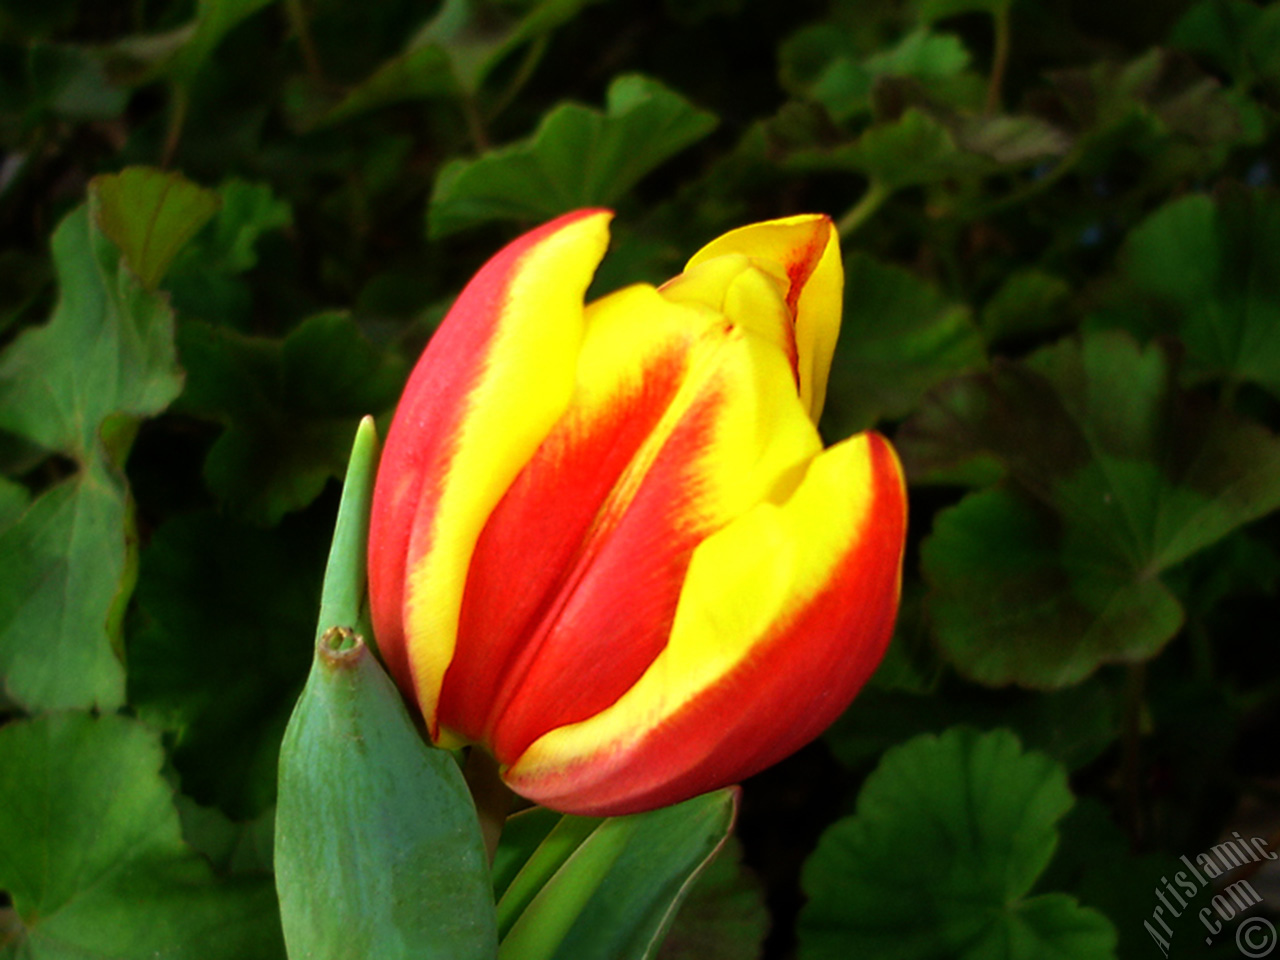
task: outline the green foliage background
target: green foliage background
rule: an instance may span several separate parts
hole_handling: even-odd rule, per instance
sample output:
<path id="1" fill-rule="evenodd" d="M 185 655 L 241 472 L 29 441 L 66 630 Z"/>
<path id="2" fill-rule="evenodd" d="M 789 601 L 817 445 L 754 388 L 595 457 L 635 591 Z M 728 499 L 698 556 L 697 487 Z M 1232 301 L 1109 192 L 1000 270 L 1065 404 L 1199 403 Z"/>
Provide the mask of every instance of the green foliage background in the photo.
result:
<path id="1" fill-rule="evenodd" d="M 832 440 L 875 425 L 894 438 L 910 475 L 912 523 L 901 624 L 883 668 L 825 740 L 746 785 L 735 855 L 721 857 L 683 910 L 663 957 L 1139 958 L 1163 949 L 1148 930 L 1163 878 L 1234 830 L 1278 844 L 1280 689 L 1274 608 L 1280 556 L 1280 200 L 1274 190 L 1280 85 L 1280 3 L 1174 0 L 1129 4 L 1051 0 L 375 0 L 0 1 L 0 958 L 283 957 L 270 863 L 278 743 L 309 666 L 322 567 L 343 466 L 360 415 L 389 416 L 409 366 L 467 277 L 506 239 L 538 221 L 588 203 L 615 207 L 614 245 L 595 288 L 668 277 L 706 239 L 746 222 L 810 210 L 831 213 L 845 241 L 845 321 L 822 430 Z M 1209 891 L 1165 935 L 1170 956 L 1236 955 L 1231 927 L 1209 939 L 1195 918 Z"/>

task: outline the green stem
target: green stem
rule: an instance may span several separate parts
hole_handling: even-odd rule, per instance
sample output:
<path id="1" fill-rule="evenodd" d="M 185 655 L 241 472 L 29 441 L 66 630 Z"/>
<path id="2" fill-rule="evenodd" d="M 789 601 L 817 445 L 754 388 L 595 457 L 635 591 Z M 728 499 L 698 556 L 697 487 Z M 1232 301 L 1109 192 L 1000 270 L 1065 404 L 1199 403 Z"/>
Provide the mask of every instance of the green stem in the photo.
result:
<path id="1" fill-rule="evenodd" d="M 520 64 L 511 80 L 487 113 L 490 120 L 499 115 L 514 99 L 531 77 L 547 48 L 549 40 L 548 35 L 544 35 L 531 42 Z"/>
<path id="2" fill-rule="evenodd" d="M 162 153 L 161 166 L 166 169 L 170 167 L 176 153 L 184 127 L 189 105 L 189 91 L 184 83 L 176 83 L 171 86 L 171 98 L 167 129 Z"/>
<path id="3" fill-rule="evenodd" d="M 994 47 L 992 68 L 988 85 L 985 108 L 988 114 L 996 113 L 1000 109 L 1002 89 L 1011 47 L 1011 2 L 1006 2 L 993 12 L 994 22 Z"/>
<path id="4" fill-rule="evenodd" d="M 1142 717 L 1145 683 L 1145 664 L 1130 664 L 1127 676 L 1124 705 L 1121 780 L 1123 796 L 1123 813 L 1131 841 L 1135 848 L 1141 849 L 1144 826 L 1142 820 L 1141 797 L 1141 761 L 1140 754 Z"/>
<path id="5" fill-rule="evenodd" d="M 846 239 L 860 228 L 864 222 L 876 212 L 894 192 L 878 180 L 872 180 L 860 200 L 837 221 L 837 229 L 841 239 Z"/>
<path id="6" fill-rule="evenodd" d="M 501 779 L 497 762 L 489 753 L 479 746 L 474 746 L 469 749 L 463 772 L 475 804 L 489 861 L 492 864 L 506 819 L 512 808 L 514 795 Z"/>
<path id="7" fill-rule="evenodd" d="M 312 80 L 318 84 L 324 84 L 324 72 L 311 33 L 307 16 L 302 0 L 286 0 L 285 6 L 286 14 L 292 30 L 298 39 L 306 69 Z"/>
<path id="8" fill-rule="evenodd" d="M 477 154 L 482 154 L 489 150 L 491 145 L 486 131 L 485 124 L 474 95 L 465 92 L 461 98 L 460 102 L 470 139 Z"/>

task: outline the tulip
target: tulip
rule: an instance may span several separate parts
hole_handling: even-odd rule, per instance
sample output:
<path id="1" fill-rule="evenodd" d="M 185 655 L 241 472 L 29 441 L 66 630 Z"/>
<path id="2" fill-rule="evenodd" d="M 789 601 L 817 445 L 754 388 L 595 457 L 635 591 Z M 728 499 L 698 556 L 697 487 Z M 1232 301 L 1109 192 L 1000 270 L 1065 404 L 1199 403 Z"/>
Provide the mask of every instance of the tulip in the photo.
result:
<path id="1" fill-rule="evenodd" d="M 563 812 L 608 816 L 651 809 L 727 785 L 771 765 L 815 738 L 844 710 L 884 654 L 897 608 L 905 527 L 905 495 L 900 466 L 887 440 L 873 432 L 859 434 L 824 450 L 816 427 L 840 320 L 843 277 L 836 232 L 825 216 L 798 216 L 744 227 L 715 239 L 663 286 L 633 285 L 584 306 L 584 294 L 608 243 L 609 211 L 580 210 L 517 238 L 485 265 L 463 291 L 414 369 L 388 435 L 375 486 L 369 544 L 370 605 L 375 635 L 388 668 L 439 745 L 479 744 L 496 758 L 504 780 L 517 794 Z"/>

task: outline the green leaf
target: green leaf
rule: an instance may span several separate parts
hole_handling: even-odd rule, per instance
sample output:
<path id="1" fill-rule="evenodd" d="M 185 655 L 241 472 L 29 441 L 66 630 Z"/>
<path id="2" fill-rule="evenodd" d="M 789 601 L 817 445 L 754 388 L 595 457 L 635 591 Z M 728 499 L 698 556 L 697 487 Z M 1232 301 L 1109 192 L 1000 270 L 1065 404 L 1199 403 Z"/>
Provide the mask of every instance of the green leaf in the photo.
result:
<path id="1" fill-rule="evenodd" d="M 269 881 L 253 878 L 216 882 L 205 861 L 183 843 L 171 791 L 161 774 L 164 758 L 158 736 L 136 722 L 117 716 L 94 717 L 76 713 L 56 713 L 6 725 L 0 732 L 0 859 L 0 886 L 10 894 L 19 921 L 17 956 L 37 960 L 145 960 L 159 956 L 181 960 L 273 960 L 282 956 L 278 914 Z"/>
<path id="2" fill-rule="evenodd" d="M 904 36 L 895 46 L 864 57 L 846 28 L 822 22 L 799 31 L 785 42 L 779 52 L 781 79 L 789 88 L 822 103 L 834 119 L 841 120 L 872 111 L 872 89 L 879 77 L 908 77 L 936 83 L 962 73 L 969 64 L 969 53 L 959 38 L 949 34 L 933 34 L 925 30 L 916 30 Z"/>
<path id="3" fill-rule="evenodd" d="M 981 310 L 981 327 L 985 338 L 992 343 L 1008 339 L 1040 335 L 1061 324 L 1062 309 L 1070 294 L 1070 285 L 1058 276 L 1033 268 L 1028 268 L 1009 275 Z"/>
<path id="4" fill-rule="evenodd" d="M 898 437 L 910 473 L 982 455 L 996 459 L 1007 472 L 1007 486 L 975 493 L 939 515 L 922 549 L 922 568 L 931 591 L 927 603 L 943 654 L 965 674 L 984 683 L 1055 687 L 1078 681 L 1103 662 L 1147 660 L 1179 629 L 1184 613 L 1160 574 L 1243 525 L 1280 506 L 1280 442 L 1262 427 L 1206 406 L 1201 399 L 1177 390 L 1175 367 L 1159 348 L 1140 349 L 1126 336 L 1112 332 L 1062 342 L 1021 363 L 1002 364 L 986 374 L 958 379 L 936 391 Z"/>
<path id="5" fill-rule="evenodd" d="M 48 450 L 61 452 L 83 462 L 96 455 L 101 429 L 107 418 L 122 414 L 140 418 L 159 414 L 178 393 L 182 382 L 173 344 L 172 315 L 162 299 L 146 291 L 128 270 L 122 270 L 120 254 L 92 224 L 83 207 L 68 216 L 53 235 L 52 251 L 60 289 L 59 302 L 48 324 L 24 331 L 0 357 L 0 427 L 28 438 Z"/>
<path id="6" fill-rule="evenodd" d="M 965 172 L 976 172 L 979 168 L 976 158 L 967 158 L 958 148 L 951 133 L 937 120 L 917 108 L 910 108 L 898 119 L 871 127 L 854 143 L 825 153 L 800 154 L 793 161 L 796 165 L 857 171 L 889 190 L 933 182 Z"/>
<path id="7" fill-rule="evenodd" d="M 995 15 L 1011 7 L 1013 0 L 920 0 L 918 7 L 919 16 L 923 22 L 927 23 L 968 13 L 981 12 Z"/>
<path id="8" fill-rule="evenodd" d="M 1232 77 L 1247 80 L 1255 75 L 1253 51 L 1251 41 L 1257 32 L 1263 12 L 1259 6 L 1242 0 L 1203 0 L 1189 7 L 1170 32 L 1168 41 L 1171 46 L 1205 57 L 1215 66 L 1224 70 Z"/>
<path id="9" fill-rule="evenodd" d="M 925 392 L 947 377 L 985 365 L 984 347 L 964 306 L 946 301 L 932 286 L 903 269 L 881 263 L 857 251 L 846 258 L 844 315 L 829 382 L 825 425 L 832 436 L 846 436 L 874 425 L 879 419 L 899 419 L 913 410 Z"/>
<path id="10" fill-rule="evenodd" d="M 1103 916 L 1061 893 L 1030 893 L 1058 843 L 1056 825 L 1073 803 L 1063 769 L 1041 754 L 1023 752 L 1016 738 L 1005 730 L 984 734 L 958 727 L 938 736 L 920 736 L 888 752 L 860 791 L 856 815 L 837 822 L 825 834 L 803 871 L 803 885 L 810 898 L 799 924 L 801 960 L 843 959 L 854 956 L 975 960 L 1039 960 L 1047 956 L 1071 960 L 1101 960 L 1115 955 L 1116 932 Z"/>
<path id="11" fill-rule="evenodd" d="M 125 673 L 118 653 L 121 643 L 121 617 L 132 586 L 136 560 L 125 536 L 132 525 L 123 479 L 112 469 L 95 461 L 85 470 L 42 494 L 0 538 L 0 669 L 7 695 L 32 710 L 95 706 L 111 710 L 124 703 Z"/>
<path id="12" fill-rule="evenodd" d="M 716 123 L 714 116 L 700 110 L 654 80 L 636 74 L 616 78 L 609 88 L 605 113 L 575 104 L 562 104 L 548 113 L 531 139 L 486 154 L 475 160 L 455 160 L 444 166 L 437 178 L 428 210 L 430 236 L 438 238 L 487 221 L 500 219 L 543 220 L 582 206 L 613 204 L 654 168 L 709 133 Z"/>
<path id="13" fill-rule="evenodd" d="M 282 341 L 244 336 L 227 329 L 189 322 L 180 330 L 180 345 L 189 378 L 181 409 L 226 423 L 227 427 L 209 453 L 204 470 L 211 490 L 237 514 L 257 524 L 274 525 L 284 514 L 304 508 L 319 495 L 328 479 L 341 477 L 360 416 L 384 411 L 394 403 L 403 384 L 404 366 L 400 359 L 373 346 L 346 314 L 330 313 L 310 317 Z"/>
<path id="14" fill-rule="evenodd" d="M 0 427 L 74 459 L 79 471 L 43 493 L 0 538 L 0 668 L 8 695 L 29 709 L 74 707 L 112 709 L 123 703 L 124 671 L 119 659 L 121 616 L 133 585 L 136 547 L 128 492 L 120 471 L 140 419 L 161 412 L 179 391 L 182 382 L 174 351 L 171 312 L 162 298 L 145 290 L 82 206 L 63 221 L 51 241 L 61 296 L 49 323 L 22 332 L 0 358 Z M 90 184 L 90 206 L 108 206 L 138 183 L 135 175 L 124 182 L 105 178 Z M 162 193 L 167 200 L 151 208 L 156 219 L 169 223 L 170 201 L 187 210 L 190 192 L 180 186 Z"/>
<path id="15" fill-rule="evenodd" d="M 1280 198 L 1261 192 L 1230 191 L 1218 202 L 1200 194 L 1174 200 L 1155 212 L 1129 235 L 1123 260 L 1128 278 L 1137 289 L 1171 311 L 1172 326 L 1186 345 L 1193 374 L 1256 383 L 1280 397 Z"/>
<path id="16" fill-rule="evenodd" d="M 237 819 L 256 816 L 274 801 L 280 740 L 311 661 L 325 541 L 310 525 L 289 522 L 268 533 L 210 511 L 181 515 L 158 527 L 142 555 L 135 613 L 128 632 L 129 701 L 147 721 L 172 733 L 174 766 L 182 775 L 185 790 L 202 803 L 215 804 Z"/>
<path id="17" fill-rule="evenodd" d="M 96 226 L 120 251 L 125 263 L 147 290 L 154 290 L 179 251 L 219 209 L 217 196 L 177 175 L 145 167 L 130 167 L 118 174 L 98 177 L 90 197 L 90 212 Z"/>
<path id="18" fill-rule="evenodd" d="M 291 204 L 278 198 L 268 186 L 232 178 L 219 186 L 216 192 L 220 204 L 217 213 L 180 253 L 168 274 L 164 286 L 172 295 L 178 316 L 231 325 L 243 330 L 252 321 L 253 297 L 250 286 L 240 276 L 258 264 L 257 246 L 265 235 L 292 225 Z"/>
<path id="19" fill-rule="evenodd" d="M 426 745 L 408 716 L 397 691 L 360 639 L 350 646 L 331 633 L 319 641 L 310 678 L 289 725 L 281 752 L 275 862 L 281 913 L 290 956 L 315 958 L 404 957 L 493 958 L 497 947 L 492 891 L 479 823 L 461 774 L 449 753 Z"/>
<path id="20" fill-rule="evenodd" d="M 477 0 L 445 0 L 437 14 L 414 35 L 403 53 L 387 61 L 314 122 L 321 127 L 344 121 L 367 111 L 398 102 L 445 96 L 476 96 L 495 67 L 519 47 L 543 39 L 585 7 L 600 0 L 539 0 L 516 17 Z"/>
<path id="21" fill-rule="evenodd" d="M 106 53 L 114 75 L 127 77 L 132 84 L 140 85 L 164 76 L 181 85 L 189 84 L 224 37 L 237 25 L 275 0 L 198 0 L 194 18 L 182 26 L 166 33 L 127 37 L 115 43 Z"/>
<path id="22" fill-rule="evenodd" d="M 20 518 L 30 502 L 30 495 L 27 490 L 22 484 L 0 477 L 0 536 Z"/>
<path id="23" fill-rule="evenodd" d="M 510 898 L 523 908 L 503 938 L 499 957 L 512 960 L 638 960 L 653 956 L 696 877 L 726 840 L 736 813 L 737 791 L 729 788 L 644 814 L 605 819 L 565 817 L 508 887 L 498 912 L 512 915 Z M 526 872 L 535 878 L 531 883 L 522 878 Z M 538 890 L 524 907 L 528 892 Z"/>
<path id="24" fill-rule="evenodd" d="M 32 43 L 27 61 L 29 90 L 25 91 L 28 117 L 47 111 L 57 117 L 75 122 L 112 120 L 120 116 L 128 105 L 129 92 L 113 82 L 107 75 L 101 56 L 91 49 L 61 44 Z"/>
<path id="25" fill-rule="evenodd" d="M 1077 891 L 1082 903 L 1103 912 L 1116 928 L 1120 956 L 1140 957 L 1157 947 L 1143 922 L 1165 937 L 1164 931 L 1152 921 L 1153 909 L 1159 906 L 1155 891 L 1161 890 L 1165 877 L 1172 883 L 1180 870 L 1188 880 L 1184 866 L 1173 856 L 1166 853 L 1134 855 L 1131 842 L 1097 799 L 1083 798 L 1062 821 L 1060 847 L 1042 880 L 1049 887 Z M 1198 954 L 1206 932 L 1194 909 L 1183 911 L 1181 921 L 1166 913 L 1173 930 L 1169 956 L 1184 959 Z M 1204 906 L 1213 894 L 1206 892 Z"/>

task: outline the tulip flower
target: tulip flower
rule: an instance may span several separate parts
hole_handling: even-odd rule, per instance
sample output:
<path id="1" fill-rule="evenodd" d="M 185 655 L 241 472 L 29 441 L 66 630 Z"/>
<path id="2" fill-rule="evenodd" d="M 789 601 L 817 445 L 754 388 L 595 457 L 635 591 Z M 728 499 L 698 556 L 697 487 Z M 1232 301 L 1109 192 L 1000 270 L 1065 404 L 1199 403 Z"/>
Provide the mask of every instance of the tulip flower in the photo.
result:
<path id="1" fill-rule="evenodd" d="M 514 792 L 563 812 L 610 815 L 648 810 L 735 782 L 785 757 L 817 736 L 843 711 L 882 657 L 897 610 L 905 524 L 905 495 L 900 466 L 886 439 L 868 431 L 824 449 L 816 428 L 840 320 L 843 278 L 836 232 L 825 216 L 799 216 L 743 227 L 713 241 L 663 286 L 632 285 L 584 306 L 584 294 L 608 243 L 609 211 L 571 212 L 515 240 L 486 264 L 466 287 L 425 350 L 409 381 L 386 440 L 374 494 L 369 553 L 370 607 L 381 656 L 437 744 L 478 744 L 493 755 Z"/>

